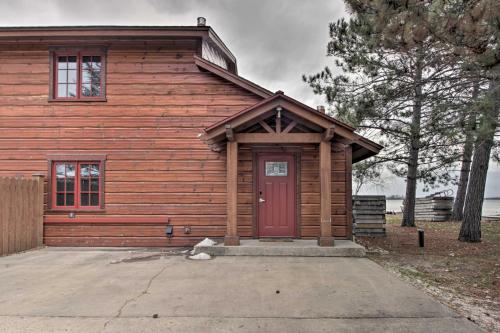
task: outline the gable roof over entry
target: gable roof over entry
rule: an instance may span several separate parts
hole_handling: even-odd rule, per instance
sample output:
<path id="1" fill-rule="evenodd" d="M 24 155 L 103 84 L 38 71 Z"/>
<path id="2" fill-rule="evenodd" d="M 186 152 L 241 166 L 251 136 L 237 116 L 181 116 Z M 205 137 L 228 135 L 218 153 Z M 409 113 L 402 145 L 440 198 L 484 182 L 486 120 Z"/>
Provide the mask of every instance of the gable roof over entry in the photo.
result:
<path id="1" fill-rule="evenodd" d="M 341 143 L 352 145 L 353 151 L 353 162 L 357 162 L 377 154 L 383 147 L 374 142 L 359 135 L 354 132 L 354 128 L 327 115 L 305 105 L 287 96 L 283 92 L 279 91 L 260 102 L 208 127 L 203 132 L 199 137 L 214 148 L 221 147 L 223 143 L 227 140 L 227 134 L 228 128 L 236 134 L 244 131 L 276 114 L 279 110 L 292 119 L 296 123 L 301 123 L 311 135 L 307 136 L 300 135 L 299 133 L 282 133 L 281 135 L 275 134 L 274 139 L 283 138 L 283 143 L 304 143 L 305 138 L 311 143 L 324 139 L 325 135 L 329 135 L 328 140 L 340 141 Z"/>

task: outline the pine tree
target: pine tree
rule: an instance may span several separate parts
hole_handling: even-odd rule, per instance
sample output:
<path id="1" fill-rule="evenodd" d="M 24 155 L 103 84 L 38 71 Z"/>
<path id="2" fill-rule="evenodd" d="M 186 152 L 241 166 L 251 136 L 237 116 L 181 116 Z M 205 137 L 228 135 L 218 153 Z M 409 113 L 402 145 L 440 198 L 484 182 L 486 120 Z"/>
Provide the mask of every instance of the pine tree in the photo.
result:
<path id="1" fill-rule="evenodd" d="M 477 137 L 475 145 L 473 159 L 471 168 L 464 209 L 464 216 L 460 231 L 459 238 L 460 241 L 477 242 L 481 241 L 481 220 L 487 174 L 490 158 L 491 151 L 494 145 L 495 132 L 498 126 L 500 105 L 500 82 L 499 77 L 491 79 L 488 94 L 484 97 L 481 109 L 479 126 L 476 132 Z"/>
<path id="2" fill-rule="evenodd" d="M 474 145 L 476 121 L 476 111 L 473 103 L 477 101 L 479 93 L 479 85 L 477 82 L 474 86 L 470 102 L 465 104 L 467 109 L 463 113 L 463 120 L 461 126 L 463 130 L 464 139 L 462 156 L 460 174 L 456 193 L 452 211 L 452 220 L 457 221 L 461 221 L 463 218 L 463 211 L 468 183 Z"/>
<path id="3" fill-rule="evenodd" d="M 343 73 L 337 76 L 328 68 L 315 75 L 304 77 L 316 93 L 325 95 L 328 103 L 335 108 L 335 115 L 357 126 L 364 132 L 374 131 L 386 148 L 378 157 L 396 175 L 406 177 L 406 199 L 402 226 L 414 226 L 414 213 L 417 179 L 431 186 L 450 181 L 448 168 L 461 155 L 456 143 L 457 120 L 456 109 L 449 109 L 459 94 L 455 88 L 453 80 L 449 80 L 450 74 L 456 72 L 456 62 L 451 60 L 455 57 L 442 43 L 431 36 L 427 30 L 410 30 L 422 20 L 423 12 L 421 6 L 410 12 L 405 9 L 395 10 L 388 5 L 379 7 L 381 2 L 346 1 L 351 5 L 352 17 L 347 21 L 343 19 L 329 25 L 331 40 L 328 45 L 328 55 L 336 57 L 336 63 Z M 396 18 L 396 23 L 392 24 L 390 18 Z"/>
<path id="4" fill-rule="evenodd" d="M 408 0 L 345 0 L 355 13 L 368 13 L 380 18 L 372 21 L 374 30 L 378 31 L 384 41 L 390 45 L 405 43 L 411 45 L 422 36 L 427 36 L 448 46 L 455 56 L 455 63 L 460 65 L 460 73 L 476 72 L 480 74 L 481 78 L 487 80 L 488 92 L 479 98 L 481 105 L 478 115 L 479 123 L 475 132 L 476 138 L 464 208 L 464 217 L 459 236 L 460 241 L 476 242 L 481 240 L 480 222 L 486 179 L 491 152 L 495 145 L 495 134 L 498 128 L 500 103 L 500 2 L 496 0 L 444 0 L 430 1 Z"/>
<path id="5" fill-rule="evenodd" d="M 352 170 L 352 177 L 355 184 L 354 190 L 354 194 L 357 195 L 363 186 L 370 183 L 370 184 L 379 186 L 383 186 L 381 175 L 382 173 L 382 165 L 372 158 L 367 160 L 361 161 L 353 165 Z"/>
<path id="6" fill-rule="evenodd" d="M 498 129 L 500 105 L 500 2 L 496 0 L 451 0 L 437 2 L 433 9 L 434 14 L 429 26 L 433 34 L 453 47 L 456 53 L 461 55 L 468 66 L 480 72 L 482 77 L 487 80 L 488 92 L 479 98 L 478 124 L 475 133 L 476 137 L 464 208 L 464 215 L 459 237 L 459 241 L 476 242 L 481 241 L 481 216 L 489 162 L 492 150 L 495 146 L 495 134 Z"/>

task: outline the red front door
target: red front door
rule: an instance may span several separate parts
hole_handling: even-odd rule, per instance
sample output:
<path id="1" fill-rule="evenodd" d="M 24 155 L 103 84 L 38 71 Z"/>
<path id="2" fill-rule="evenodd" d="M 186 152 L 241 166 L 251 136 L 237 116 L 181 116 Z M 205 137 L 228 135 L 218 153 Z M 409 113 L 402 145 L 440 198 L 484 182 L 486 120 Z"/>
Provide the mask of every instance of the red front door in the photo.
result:
<path id="1" fill-rule="evenodd" d="M 296 185 L 295 160 L 293 154 L 277 153 L 265 153 L 257 155 L 258 161 L 257 203 L 258 207 L 258 233 L 259 237 L 295 237 L 296 233 L 295 227 L 296 211 Z"/>

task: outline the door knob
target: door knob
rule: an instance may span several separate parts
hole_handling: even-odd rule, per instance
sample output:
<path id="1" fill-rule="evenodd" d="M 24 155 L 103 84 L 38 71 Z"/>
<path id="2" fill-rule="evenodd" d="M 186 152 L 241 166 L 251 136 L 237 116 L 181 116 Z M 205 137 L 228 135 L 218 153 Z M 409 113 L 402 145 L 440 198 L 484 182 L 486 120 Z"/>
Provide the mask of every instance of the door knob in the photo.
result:
<path id="1" fill-rule="evenodd" d="M 259 198 L 259 203 L 262 203 L 266 201 L 262 198 Z"/>

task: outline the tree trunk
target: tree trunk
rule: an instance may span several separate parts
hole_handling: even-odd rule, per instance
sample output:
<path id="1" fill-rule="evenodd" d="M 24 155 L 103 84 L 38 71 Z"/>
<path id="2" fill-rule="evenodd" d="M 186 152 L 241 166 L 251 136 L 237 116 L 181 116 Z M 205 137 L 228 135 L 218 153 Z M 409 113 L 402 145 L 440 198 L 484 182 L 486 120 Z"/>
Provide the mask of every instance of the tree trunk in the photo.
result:
<path id="1" fill-rule="evenodd" d="M 466 122 L 464 129 L 466 134 L 462 158 L 462 161 L 460 175 L 456 196 L 454 202 L 452 213 L 452 220 L 459 221 L 463 220 L 463 212 L 465 199 L 468 183 L 474 143 L 474 131 L 476 120 L 476 110 L 468 110 L 465 112 L 470 113 L 468 118 L 466 118 Z M 479 88 L 478 84 L 475 84 L 472 93 L 470 106 L 477 100 Z"/>
<path id="2" fill-rule="evenodd" d="M 466 196 L 464 211 L 464 216 L 459 235 L 459 240 L 467 242 L 481 242 L 481 215 L 487 176 L 488 166 L 490 158 L 491 149 L 494 143 L 494 137 L 497 124 L 500 105 L 500 87 L 497 76 L 491 82 L 487 98 L 488 100 L 482 108 L 481 113 L 481 118 L 477 135 L 470 175 L 469 183 Z"/>
<path id="3" fill-rule="evenodd" d="M 415 227 L 415 211 L 416 193 L 417 181 L 418 161 L 420 145 L 421 110 L 422 106 L 422 88 L 421 84 L 422 76 L 422 59 L 423 57 L 421 48 L 417 54 L 415 74 L 414 79 L 415 85 L 414 90 L 415 90 L 413 110 L 410 132 L 410 148 L 408 162 L 408 169 L 406 183 L 406 191 L 402 222 L 401 226 Z"/>
<path id="4" fill-rule="evenodd" d="M 463 212 L 465 200 L 466 193 L 469 179 L 470 168 L 472 159 L 473 145 L 473 137 L 468 135 L 465 142 L 460 173 L 459 184 L 458 184 L 456 196 L 454 202 L 451 219 L 457 221 L 461 221 L 463 218 Z"/>
<path id="5" fill-rule="evenodd" d="M 363 183 L 360 179 L 356 185 L 355 191 L 355 195 L 358 195 L 359 192 L 363 184 Z"/>

